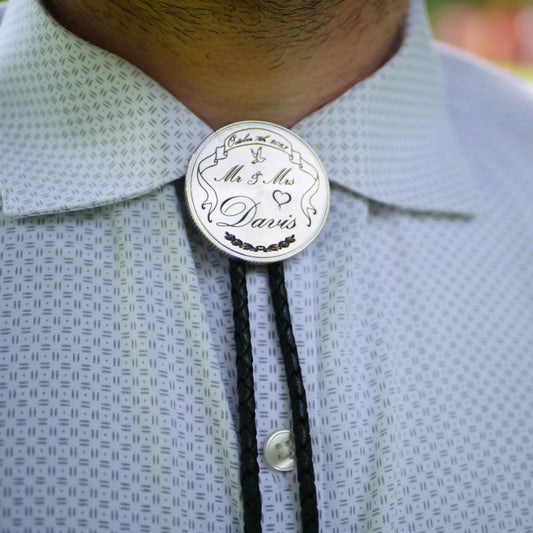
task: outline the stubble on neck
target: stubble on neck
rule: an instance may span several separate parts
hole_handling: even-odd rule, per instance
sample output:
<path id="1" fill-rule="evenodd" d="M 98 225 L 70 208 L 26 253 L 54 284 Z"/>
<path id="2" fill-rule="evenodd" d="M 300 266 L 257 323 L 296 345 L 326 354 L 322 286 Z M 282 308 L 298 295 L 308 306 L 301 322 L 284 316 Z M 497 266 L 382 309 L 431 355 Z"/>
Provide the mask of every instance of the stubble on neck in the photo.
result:
<path id="1" fill-rule="evenodd" d="M 181 0 L 47 0 L 52 14 L 70 30 L 93 43 L 121 56 L 138 67 L 161 84 L 195 113 L 214 128 L 240 120 L 268 120 L 288 127 L 334 98 L 381 66 L 397 44 L 407 0 Z"/>

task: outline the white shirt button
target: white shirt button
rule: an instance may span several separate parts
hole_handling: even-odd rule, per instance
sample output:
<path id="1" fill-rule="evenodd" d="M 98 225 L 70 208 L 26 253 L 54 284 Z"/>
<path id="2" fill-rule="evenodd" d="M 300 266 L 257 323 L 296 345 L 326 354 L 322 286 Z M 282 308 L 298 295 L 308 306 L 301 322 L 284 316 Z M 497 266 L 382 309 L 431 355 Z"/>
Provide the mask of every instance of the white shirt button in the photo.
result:
<path id="1" fill-rule="evenodd" d="M 289 430 L 279 430 L 271 435 L 265 442 L 263 450 L 263 457 L 266 464 L 273 470 L 281 472 L 287 472 L 293 470 L 296 466 L 295 447 L 294 434 Z"/>

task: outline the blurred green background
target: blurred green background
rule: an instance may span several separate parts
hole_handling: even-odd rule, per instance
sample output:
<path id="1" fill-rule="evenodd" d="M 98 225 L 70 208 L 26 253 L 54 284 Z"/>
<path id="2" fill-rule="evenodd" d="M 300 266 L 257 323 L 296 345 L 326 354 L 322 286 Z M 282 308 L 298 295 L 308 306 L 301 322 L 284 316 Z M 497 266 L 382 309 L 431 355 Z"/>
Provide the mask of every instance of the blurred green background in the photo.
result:
<path id="1" fill-rule="evenodd" d="M 436 38 L 466 50 L 510 69 L 533 82 L 533 0 L 425 0 L 428 7 L 430 18 Z"/>
<path id="2" fill-rule="evenodd" d="M 452 44 L 510 69 L 533 82 L 533 0 L 426 0 L 435 36 L 440 40 Z"/>

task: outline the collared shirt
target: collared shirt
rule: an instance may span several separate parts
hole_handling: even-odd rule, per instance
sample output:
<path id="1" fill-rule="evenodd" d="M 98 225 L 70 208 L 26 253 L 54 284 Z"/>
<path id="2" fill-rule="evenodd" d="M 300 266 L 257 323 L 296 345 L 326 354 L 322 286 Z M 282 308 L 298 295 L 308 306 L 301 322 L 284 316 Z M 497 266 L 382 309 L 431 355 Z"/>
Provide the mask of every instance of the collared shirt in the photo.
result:
<path id="1" fill-rule="evenodd" d="M 227 258 L 204 241 L 188 218 L 179 181 L 195 148 L 212 130 L 151 79 L 125 61 L 77 38 L 55 22 L 36 0 L 11 0 L 0 29 L 0 266 L 0 522 L 2 531 L 95 531 L 234 532 L 242 527 L 233 331 Z M 533 531 L 533 246 L 532 179 L 533 97 L 505 75 L 430 43 L 423 5 L 415 0 L 407 14 L 403 45 L 383 68 L 293 128 L 314 148 L 328 172 L 332 193 L 330 215 L 322 232 L 309 248 L 286 262 L 287 285 L 309 404 L 321 532 L 450 531 Z M 250 267 L 249 282 L 259 445 L 274 431 L 291 426 L 290 408 L 264 267 Z M 298 531 L 300 522 L 296 474 L 272 472 L 260 461 L 264 531 Z"/>

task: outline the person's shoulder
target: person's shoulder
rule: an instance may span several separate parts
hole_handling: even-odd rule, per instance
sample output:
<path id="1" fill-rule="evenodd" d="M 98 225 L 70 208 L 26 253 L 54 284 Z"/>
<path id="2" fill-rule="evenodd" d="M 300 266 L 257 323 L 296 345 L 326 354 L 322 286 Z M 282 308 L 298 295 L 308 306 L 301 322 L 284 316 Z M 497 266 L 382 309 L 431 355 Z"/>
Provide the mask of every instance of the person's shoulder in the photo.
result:
<path id="1" fill-rule="evenodd" d="M 442 62 L 449 108 L 456 122 L 459 126 L 502 129 L 508 134 L 529 132 L 529 140 L 533 134 L 533 84 L 526 81 L 507 71 L 488 62 L 449 46 L 437 42 L 436 46 Z"/>
<path id="2" fill-rule="evenodd" d="M 533 85 L 511 73 L 482 60 L 447 46 L 438 44 L 437 46 L 442 63 L 448 109 L 452 124 L 463 153 L 472 169 L 474 178 L 485 195 L 499 201 L 503 195 L 510 194 L 516 203 L 517 198 L 531 198 L 533 191 L 532 169 L 533 165 Z M 530 205 L 523 208 L 530 211 Z"/>

